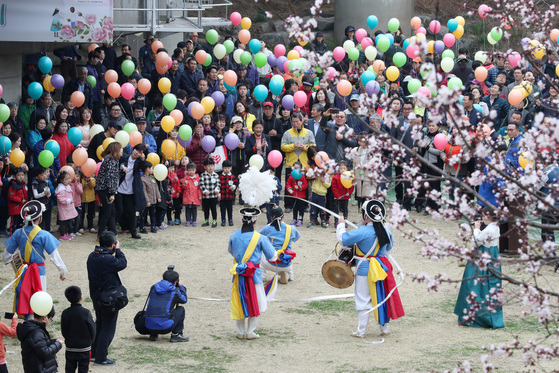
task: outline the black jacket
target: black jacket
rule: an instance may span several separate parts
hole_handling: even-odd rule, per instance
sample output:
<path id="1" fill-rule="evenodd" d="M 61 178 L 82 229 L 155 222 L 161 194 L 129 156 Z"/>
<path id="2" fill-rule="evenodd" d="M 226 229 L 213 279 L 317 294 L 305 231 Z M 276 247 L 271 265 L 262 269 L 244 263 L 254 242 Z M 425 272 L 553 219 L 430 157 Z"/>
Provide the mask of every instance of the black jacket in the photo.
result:
<path id="1" fill-rule="evenodd" d="M 120 249 L 116 249 L 115 256 L 112 255 L 112 250 L 102 247 L 96 246 L 94 251 L 89 256 L 87 262 L 87 267 L 89 284 L 90 296 L 94 302 L 99 299 L 101 292 L 103 291 L 120 285 L 121 283 L 118 272 L 126 268 L 127 266 L 127 261 L 125 256 Z"/>
<path id="2" fill-rule="evenodd" d="M 245 153 L 245 159 L 250 161 L 251 156 L 257 154 L 257 150 L 255 149 L 256 145 L 256 138 L 254 134 L 246 138 L 245 145 L 244 151 Z M 272 149 L 272 142 L 269 136 L 263 133 L 261 138 L 264 139 L 266 143 L 265 147 L 261 149 L 261 155 L 264 160 L 265 167 L 268 163 L 267 157 L 269 153 Z"/>
<path id="3" fill-rule="evenodd" d="M 62 102 L 70 101 L 71 94 L 76 91 L 78 91 L 79 83 L 78 79 L 73 79 L 68 82 L 64 87 L 62 91 Z M 83 93 L 85 97 L 84 104 L 81 106 L 91 109 L 93 108 L 92 88 L 89 82 L 85 80 L 84 85 Z"/>
<path id="4" fill-rule="evenodd" d="M 271 145 L 273 150 L 281 150 L 281 140 L 284 132 L 282 122 L 278 117 L 277 119 L 274 115 L 270 118 L 263 117 L 264 134 L 268 135 L 271 139 Z M 269 135 L 270 130 L 275 130 L 277 134 L 273 137 Z"/>
<path id="5" fill-rule="evenodd" d="M 66 350 L 77 350 L 73 352 L 82 352 L 89 351 L 94 339 L 96 331 L 96 327 L 91 312 L 80 304 L 73 304 L 62 312 L 61 319 L 61 331 L 64 338 L 65 338 Z"/>
<path id="6" fill-rule="evenodd" d="M 399 121 L 397 125 L 396 124 L 392 130 L 392 136 L 399 140 L 403 142 L 403 144 L 410 148 L 413 148 L 415 144 L 415 141 L 412 136 L 413 128 L 411 122 L 408 126 L 408 129 L 405 129 L 404 124 L 404 117 L 398 117 Z M 406 151 L 405 162 L 409 162 L 411 159 L 411 153 Z"/>
<path id="7" fill-rule="evenodd" d="M 62 344 L 55 339 L 51 339 L 46 327 L 46 323 L 41 323 L 34 320 L 29 320 L 17 326 L 17 336 L 21 343 L 21 350 L 24 373 L 44 373 L 57 372 L 56 353 L 62 348 Z"/>
<path id="8" fill-rule="evenodd" d="M 134 195 L 135 209 L 137 211 L 142 211 L 146 208 L 146 204 L 142 181 L 141 180 L 141 174 L 140 169 L 141 163 L 141 158 L 139 158 L 134 162 L 133 173 L 132 190 Z M 131 155 L 125 155 L 119 159 L 120 165 L 119 169 L 121 169 L 128 166 L 128 160 Z M 126 174 L 121 171 L 119 185 L 124 181 Z"/>

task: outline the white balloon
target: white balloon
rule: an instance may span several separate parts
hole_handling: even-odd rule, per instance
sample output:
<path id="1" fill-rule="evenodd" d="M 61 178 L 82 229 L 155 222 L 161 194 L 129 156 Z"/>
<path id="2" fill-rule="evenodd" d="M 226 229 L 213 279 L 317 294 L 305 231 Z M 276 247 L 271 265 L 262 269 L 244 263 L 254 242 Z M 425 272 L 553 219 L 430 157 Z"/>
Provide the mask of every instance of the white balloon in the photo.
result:
<path id="1" fill-rule="evenodd" d="M 252 166 L 256 167 L 259 170 L 261 170 L 264 165 L 264 161 L 263 157 L 257 154 L 256 154 L 252 156 L 251 157 L 249 161 L 249 165 Z"/>
<path id="2" fill-rule="evenodd" d="M 487 33 L 487 38 L 488 42 L 492 45 L 494 45 L 498 42 L 496 41 L 492 38 L 490 32 L 488 35 Z"/>
<path id="3" fill-rule="evenodd" d="M 224 45 L 220 44 L 216 44 L 213 49 L 214 55 L 218 60 L 222 59 L 225 55 L 226 53 L 226 49 Z"/>
<path id="4" fill-rule="evenodd" d="M 365 50 L 365 55 L 367 59 L 371 61 L 375 59 L 378 53 L 377 49 L 373 46 L 368 46 Z"/>
<path id="5" fill-rule="evenodd" d="M 91 138 L 92 138 L 97 134 L 103 132 L 104 132 L 104 130 L 103 126 L 99 124 L 95 124 L 95 125 L 91 127 L 89 131 L 90 137 Z"/>
<path id="6" fill-rule="evenodd" d="M 126 131 L 122 130 L 121 130 L 117 132 L 115 136 L 115 141 L 119 142 L 122 146 L 123 148 L 127 146 L 130 140 L 130 136 L 129 135 Z"/>
<path id="7" fill-rule="evenodd" d="M 355 47 L 355 43 L 351 40 L 348 40 L 343 43 L 343 48 L 346 52 L 347 53 L 350 49 Z"/>
<path id="8" fill-rule="evenodd" d="M 153 169 L 153 174 L 155 178 L 159 181 L 163 181 L 167 176 L 168 175 L 168 171 L 167 167 L 163 164 L 157 164 Z"/>
<path id="9" fill-rule="evenodd" d="M 43 291 L 40 291 L 33 294 L 30 299 L 30 306 L 35 314 L 41 316 L 45 316 L 49 314 L 53 306 L 53 302 L 52 298 L 48 293 Z"/>
<path id="10" fill-rule="evenodd" d="M 240 64 L 241 62 L 240 57 L 243 52 L 245 52 L 241 49 L 238 49 L 233 52 L 233 57 L 236 63 Z"/>

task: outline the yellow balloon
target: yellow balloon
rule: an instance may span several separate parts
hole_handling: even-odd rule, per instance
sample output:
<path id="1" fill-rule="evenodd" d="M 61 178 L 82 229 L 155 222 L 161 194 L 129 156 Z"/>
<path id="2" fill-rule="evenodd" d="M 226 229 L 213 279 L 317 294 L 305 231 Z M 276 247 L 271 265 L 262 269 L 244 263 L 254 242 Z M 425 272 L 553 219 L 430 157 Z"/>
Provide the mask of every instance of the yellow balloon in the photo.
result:
<path id="1" fill-rule="evenodd" d="M 209 114 L 210 113 L 214 110 L 215 106 L 215 102 L 213 98 L 211 97 L 204 97 L 201 101 L 201 105 L 203 106 L 205 114 Z"/>
<path id="2" fill-rule="evenodd" d="M 300 54 L 296 50 L 292 50 L 288 52 L 287 56 L 288 60 L 294 60 L 300 58 Z"/>
<path id="3" fill-rule="evenodd" d="M 426 35 L 421 33 L 419 33 L 414 36 L 417 38 L 418 42 L 425 42 L 426 40 Z"/>
<path id="4" fill-rule="evenodd" d="M 559 77 L 559 63 L 556 67 L 556 70 L 555 71 L 557 76 Z"/>
<path id="5" fill-rule="evenodd" d="M 395 81 L 398 79 L 399 75 L 399 69 L 395 66 L 390 66 L 390 67 L 386 69 L 386 77 L 391 81 Z"/>
<path id="6" fill-rule="evenodd" d="M 458 25 L 456 29 L 453 33 L 456 39 L 460 39 L 463 36 L 464 32 L 464 27 L 460 25 Z"/>
<path id="7" fill-rule="evenodd" d="M 158 80 L 158 87 L 161 92 L 161 93 L 165 94 L 169 92 L 171 88 L 171 82 L 168 78 L 164 77 Z"/>
<path id="8" fill-rule="evenodd" d="M 103 145 L 99 145 L 96 151 L 96 156 L 97 154 L 98 159 L 103 159 L 102 156 L 102 154 L 104 150 Z"/>
<path id="9" fill-rule="evenodd" d="M 456 18 L 455 16 L 455 20 L 459 23 L 458 24 L 463 27 L 465 26 L 465 20 L 462 16 L 458 16 Z"/>
<path id="10" fill-rule="evenodd" d="M 435 41 L 432 41 L 432 40 L 428 42 L 428 52 L 431 53 L 435 53 L 434 48 Z"/>
<path id="11" fill-rule="evenodd" d="M 537 59 L 540 59 L 545 55 L 546 51 L 545 47 L 537 40 L 533 40 L 529 43 L 531 47 L 531 52 L 533 56 Z"/>
<path id="12" fill-rule="evenodd" d="M 174 156 L 176 153 L 176 146 L 175 142 L 169 139 L 167 139 L 162 142 L 161 149 L 162 153 L 166 158 L 170 158 Z"/>
<path id="13" fill-rule="evenodd" d="M 348 189 L 352 187 L 354 179 L 354 178 L 351 172 L 350 171 L 346 171 L 341 174 L 341 176 L 340 181 L 343 186 Z"/>
<path id="14" fill-rule="evenodd" d="M 52 86 L 51 81 L 51 76 L 49 75 L 47 75 L 44 80 L 43 83 L 43 87 L 44 87 L 46 91 L 50 92 L 54 91 L 55 88 Z"/>
<path id="15" fill-rule="evenodd" d="M 19 149 L 15 149 L 11 152 L 10 156 L 10 160 L 12 164 L 16 167 L 20 167 L 24 162 L 25 158 L 25 154 Z"/>
<path id="16" fill-rule="evenodd" d="M 107 146 L 113 142 L 115 142 L 115 139 L 113 138 L 107 138 L 103 141 L 102 148 L 103 146 L 103 150 L 107 148 Z"/>
<path id="17" fill-rule="evenodd" d="M 160 163 L 160 158 L 158 154 L 154 153 L 149 153 L 146 158 L 146 161 L 149 162 L 154 166 Z"/>
<path id="18" fill-rule="evenodd" d="M 530 152 L 524 152 L 519 155 L 518 159 L 519 165 L 523 168 L 527 168 L 525 167 L 529 164 L 532 164 L 533 166 L 534 160 L 533 162 L 533 157 Z"/>
<path id="19" fill-rule="evenodd" d="M 305 41 L 304 41 L 299 38 L 297 40 L 299 44 L 303 47 L 307 45 L 309 43 Z"/>
<path id="20" fill-rule="evenodd" d="M 175 122 L 173 118 L 169 115 L 165 115 L 161 120 L 161 128 L 167 133 L 171 132 L 171 131 L 175 126 Z"/>
<path id="21" fill-rule="evenodd" d="M 246 17 L 243 17 L 241 21 L 241 27 L 246 30 L 250 29 L 252 22 L 250 18 Z"/>

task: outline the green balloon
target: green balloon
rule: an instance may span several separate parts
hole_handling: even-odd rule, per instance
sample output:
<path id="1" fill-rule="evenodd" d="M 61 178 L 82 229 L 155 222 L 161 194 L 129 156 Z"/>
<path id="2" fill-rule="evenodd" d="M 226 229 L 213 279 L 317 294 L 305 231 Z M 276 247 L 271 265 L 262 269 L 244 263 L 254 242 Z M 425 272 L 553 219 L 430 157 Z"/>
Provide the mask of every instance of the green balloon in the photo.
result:
<path id="1" fill-rule="evenodd" d="M 408 83 L 408 88 L 409 92 L 413 94 L 414 93 L 421 87 L 421 82 L 419 79 L 413 78 Z"/>
<path id="2" fill-rule="evenodd" d="M 209 44 L 213 45 L 216 43 L 217 43 L 219 36 L 217 31 L 213 29 L 210 29 L 206 34 L 206 40 Z"/>
<path id="3" fill-rule="evenodd" d="M 129 76 L 134 72 L 135 66 L 132 60 L 126 60 L 122 62 L 121 67 L 122 72 L 127 76 Z"/>
<path id="4" fill-rule="evenodd" d="M 203 66 L 208 67 L 206 66 L 210 66 L 212 62 L 212 58 L 210 54 L 207 54 L 207 56 L 206 60 L 203 64 Z"/>
<path id="5" fill-rule="evenodd" d="M 493 27 L 490 34 L 491 34 L 491 37 L 496 41 L 498 41 L 502 38 L 503 34 L 503 33 L 502 29 L 497 27 Z"/>
<path id="6" fill-rule="evenodd" d="M 435 84 L 431 82 L 428 82 L 424 85 L 430 90 L 431 94 L 431 98 L 433 98 L 437 96 L 438 92 L 436 84 Z M 461 80 L 460 83 L 461 85 Z M 458 77 L 457 79 L 459 79 Z"/>
<path id="7" fill-rule="evenodd" d="M 449 89 L 453 90 L 456 86 L 457 87 L 460 89 L 462 88 L 463 84 L 462 80 L 461 79 L 457 77 L 454 77 L 449 80 L 447 85 Z"/>
<path id="8" fill-rule="evenodd" d="M 247 65 L 251 62 L 252 58 L 251 53 L 247 51 L 243 51 L 240 57 L 241 62 L 243 65 Z"/>
<path id="9" fill-rule="evenodd" d="M 92 87 L 93 89 L 96 86 L 97 82 L 96 78 L 94 76 L 90 75 L 88 75 L 86 79 L 90 84 Z"/>
<path id="10" fill-rule="evenodd" d="M 347 53 L 350 60 L 355 61 L 359 58 L 359 51 L 356 49 L 358 48 L 352 47 L 354 48 L 350 48 Z"/>
<path id="11" fill-rule="evenodd" d="M 320 74 L 324 72 L 323 71 L 320 66 L 316 65 L 316 73 Z"/>
<path id="12" fill-rule="evenodd" d="M 188 124 L 187 126 L 186 124 L 179 127 L 179 137 L 184 141 L 186 141 L 191 138 L 192 134 L 192 129 Z"/>
<path id="13" fill-rule="evenodd" d="M 254 59 L 255 65 L 259 68 L 261 68 L 265 66 L 267 62 L 267 58 L 265 54 L 261 52 L 260 52 L 255 55 L 254 54 Z"/>
<path id="14" fill-rule="evenodd" d="M 394 65 L 396 65 L 398 67 L 403 67 L 407 60 L 407 58 L 405 54 L 401 52 L 398 52 L 394 54 L 393 59 Z"/>
<path id="15" fill-rule="evenodd" d="M 390 46 L 390 40 L 385 35 L 381 35 L 378 40 L 377 43 L 377 48 L 382 52 L 386 52 Z"/>
<path id="16" fill-rule="evenodd" d="M 230 40 L 225 40 L 223 43 L 224 47 L 225 45 L 226 51 L 227 53 L 231 53 L 234 49 L 234 43 Z"/>
<path id="17" fill-rule="evenodd" d="M 171 93 L 167 93 L 163 98 L 163 104 L 166 109 L 170 111 L 171 111 L 176 108 L 177 103 L 177 99 L 175 95 Z"/>
<path id="18" fill-rule="evenodd" d="M 9 107 L 5 104 L 0 104 L 0 122 L 2 122 L 2 123 L 9 119 L 10 115 L 10 111 Z"/>
<path id="19" fill-rule="evenodd" d="M 123 130 L 127 132 L 129 134 L 133 131 L 137 131 L 138 129 L 136 125 L 137 124 L 132 123 L 128 123 L 124 126 Z"/>
<path id="20" fill-rule="evenodd" d="M 391 32 L 395 33 L 399 28 L 400 24 L 399 20 L 397 18 L 393 18 L 389 20 L 388 24 L 388 28 Z"/>
<path id="21" fill-rule="evenodd" d="M 447 57 L 454 59 L 455 55 L 453 51 L 451 49 L 447 49 L 445 50 L 444 50 L 441 56 L 441 59 Z"/>
<path id="22" fill-rule="evenodd" d="M 40 152 L 38 159 L 40 165 L 46 168 L 50 167 L 53 164 L 54 160 L 54 156 L 52 152 L 48 150 L 44 150 Z"/>

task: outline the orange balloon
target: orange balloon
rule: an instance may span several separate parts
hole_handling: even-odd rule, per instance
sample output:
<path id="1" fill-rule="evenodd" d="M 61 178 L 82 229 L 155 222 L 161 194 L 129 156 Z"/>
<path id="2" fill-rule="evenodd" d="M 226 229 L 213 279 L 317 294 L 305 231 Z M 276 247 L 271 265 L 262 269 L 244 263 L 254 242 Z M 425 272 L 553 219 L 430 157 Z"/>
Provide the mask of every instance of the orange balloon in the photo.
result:
<path id="1" fill-rule="evenodd" d="M 191 116 L 195 119 L 201 119 L 204 115 L 205 114 L 204 107 L 199 103 L 195 103 L 192 105 L 191 112 Z"/>
<path id="2" fill-rule="evenodd" d="M 71 177 L 71 181 L 75 181 L 75 173 L 73 168 L 68 165 L 66 165 L 62 167 L 61 166 L 60 173 L 64 171 L 65 172 L 69 173 Z"/>
<path id="3" fill-rule="evenodd" d="M 152 42 L 151 47 L 153 53 L 156 54 L 159 49 L 163 48 L 163 43 L 161 41 L 157 40 L 156 40 Z"/>
<path id="4" fill-rule="evenodd" d="M 72 103 L 73 103 L 75 107 L 80 107 L 84 104 L 85 100 L 85 97 L 83 93 L 79 91 L 76 91 L 72 93 L 70 99 Z"/>
<path id="5" fill-rule="evenodd" d="M 165 139 L 162 143 L 161 145 L 161 149 L 162 153 L 166 158 L 170 158 L 174 156 L 176 153 L 176 146 L 175 142 L 169 139 Z"/>
<path id="6" fill-rule="evenodd" d="M 141 143 L 142 143 L 142 136 L 140 132 L 138 131 L 131 131 L 129 134 L 129 138 L 130 138 L 129 142 L 130 146 L 134 147 L 135 146 Z"/>
<path id="7" fill-rule="evenodd" d="M 159 74 L 163 75 L 167 72 L 168 68 L 168 66 L 166 65 L 164 66 L 160 65 L 156 65 L 156 70 Z"/>
<path id="8" fill-rule="evenodd" d="M 557 42 L 559 37 L 559 29 L 552 29 L 550 33 L 550 38 L 552 41 Z"/>
<path id="9" fill-rule="evenodd" d="M 155 153 L 149 153 L 146 158 L 146 161 L 149 162 L 154 166 L 160 163 L 160 157 Z"/>
<path id="10" fill-rule="evenodd" d="M 44 78 L 43 82 L 43 86 L 46 91 L 50 92 L 54 91 L 55 88 L 52 86 L 51 81 L 51 77 L 52 76 L 48 75 Z"/>
<path id="11" fill-rule="evenodd" d="M 241 43 L 246 44 L 248 44 L 251 38 L 251 35 L 249 31 L 245 29 L 243 29 L 239 31 L 238 35 L 238 39 Z"/>
<path id="12" fill-rule="evenodd" d="M 110 69 L 105 72 L 105 76 L 104 76 L 107 83 L 109 84 L 113 82 L 117 82 L 118 78 L 118 75 L 115 70 Z"/>
<path id="13" fill-rule="evenodd" d="M 231 70 L 228 70 L 224 72 L 223 77 L 224 83 L 225 83 L 231 87 L 235 86 L 237 82 L 238 77 L 236 73 L 235 72 Z"/>
<path id="14" fill-rule="evenodd" d="M 148 79 L 144 78 L 143 78 L 138 81 L 138 89 L 140 92 L 141 93 L 145 95 L 148 94 L 151 89 L 151 83 Z"/>
<path id="15" fill-rule="evenodd" d="M 416 30 L 420 27 L 422 23 L 420 18 L 416 16 L 412 18 L 410 22 L 412 29 Z"/>
<path id="16" fill-rule="evenodd" d="M 72 159 L 74 163 L 75 164 L 79 167 L 82 167 L 85 162 L 86 162 L 88 158 L 88 154 L 85 148 L 79 147 L 72 153 Z"/>
<path id="17" fill-rule="evenodd" d="M 99 47 L 98 44 L 93 43 L 91 44 L 90 44 L 88 48 L 88 52 L 92 52 L 93 51 L 97 48 Z"/>
<path id="18" fill-rule="evenodd" d="M 475 76 L 478 81 L 481 82 L 485 81 L 488 75 L 488 73 L 487 69 L 483 66 L 479 66 L 475 71 Z"/>
<path id="19" fill-rule="evenodd" d="M 156 61 L 157 65 L 163 66 L 167 66 L 169 61 L 169 56 L 166 52 L 162 51 L 156 55 Z"/>
<path id="20" fill-rule="evenodd" d="M 207 97 L 209 96 L 202 98 L 201 103 L 201 104 L 204 108 L 205 114 L 208 114 L 212 112 L 215 107 L 215 102 L 212 97 Z"/>
<path id="21" fill-rule="evenodd" d="M 107 93 L 108 91 L 109 95 L 115 98 L 117 98 L 120 96 L 121 92 L 121 88 L 119 84 L 115 82 L 111 82 L 108 86 L 107 89 Z"/>
<path id="22" fill-rule="evenodd" d="M 338 82 L 337 89 L 338 93 L 342 96 L 346 97 L 347 96 L 351 93 L 352 89 L 351 83 L 349 81 L 345 80 L 341 80 Z"/>
<path id="23" fill-rule="evenodd" d="M 201 49 L 196 52 L 195 57 L 196 61 L 200 64 L 202 64 L 206 61 L 207 57 L 207 53 L 203 50 Z"/>
<path id="24" fill-rule="evenodd" d="M 84 176 L 89 177 L 93 176 L 97 168 L 97 165 L 94 159 L 88 158 L 85 163 L 81 166 L 81 171 Z"/>
<path id="25" fill-rule="evenodd" d="M 521 103 L 524 97 L 523 93 L 518 89 L 513 89 L 509 94 L 508 96 L 508 100 L 510 104 L 510 105 L 515 106 Z"/>
<path id="26" fill-rule="evenodd" d="M 385 65 L 383 61 L 381 60 L 375 60 L 375 62 L 373 64 L 373 70 L 376 72 L 374 73 L 381 74 L 385 69 Z"/>
<path id="27" fill-rule="evenodd" d="M 174 119 L 175 125 L 176 126 L 177 126 L 181 125 L 184 118 L 184 117 L 181 111 L 177 109 L 175 109 L 171 111 L 169 115 Z"/>

